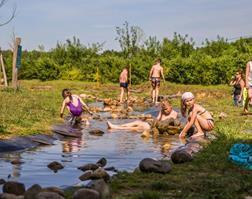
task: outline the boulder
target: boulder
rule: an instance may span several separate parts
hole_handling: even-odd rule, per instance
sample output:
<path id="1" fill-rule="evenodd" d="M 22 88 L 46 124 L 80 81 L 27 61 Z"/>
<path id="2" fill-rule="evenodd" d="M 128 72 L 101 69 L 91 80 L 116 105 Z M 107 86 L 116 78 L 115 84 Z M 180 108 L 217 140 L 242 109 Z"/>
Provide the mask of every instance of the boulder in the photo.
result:
<path id="1" fill-rule="evenodd" d="M 142 162 L 139 163 L 139 167 L 142 172 L 149 172 L 162 173 L 166 173 L 170 172 L 171 168 L 171 166 L 169 162 L 167 161 L 159 160 L 155 160 L 150 158 L 146 158 L 140 161 Z"/>
<path id="2" fill-rule="evenodd" d="M 100 196 L 98 191 L 91 189 L 85 188 L 84 188 L 77 190 L 73 195 L 73 199 L 100 199 Z"/>
<path id="3" fill-rule="evenodd" d="M 50 163 L 47 165 L 47 167 L 55 172 L 57 172 L 59 170 L 64 168 L 64 166 L 60 163 L 56 161 L 54 161 Z"/>
<path id="4" fill-rule="evenodd" d="M 24 196 L 20 195 L 21 196 L 18 196 L 14 194 L 5 193 L 1 193 L 0 195 L 0 199 L 24 199 Z"/>
<path id="5" fill-rule="evenodd" d="M 172 118 L 162 121 L 158 122 L 156 126 L 156 127 L 158 130 L 160 134 L 168 133 L 169 134 L 175 134 L 179 133 L 180 129 L 179 127 L 180 123 L 179 120 L 175 120 Z"/>
<path id="6" fill-rule="evenodd" d="M 25 185 L 22 183 L 17 182 L 13 181 L 10 181 L 6 182 L 3 186 L 2 191 L 3 189 L 3 193 L 8 193 L 18 195 L 23 195 L 25 192 Z"/>
<path id="7" fill-rule="evenodd" d="M 91 179 L 99 179 L 103 178 L 105 181 L 105 182 L 109 181 L 110 177 L 108 173 L 102 168 L 100 168 L 96 169 L 93 173 L 92 172 Z"/>
<path id="8" fill-rule="evenodd" d="M 52 186 L 50 187 L 46 187 L 41 190 L 41 192 L 53 192 L 58 194 L 63 197 L 65 196 L 63 195 L 65 195 L 63 190 L 57 187 Z"/>
<path id="9" fill-rule="evenodd" d="M 84 171 L 86 172 L 80 176 L 79 179 L 82 181 L 90 180 L 92 176 L 93 172 L 92 170 L 86 170 L 88 171 Z"/>
<path id="10" fill-rule="evenodd" d="M 193 159 L 192 155 L 188 153 L 185 149 L 181 149 L 183 150 L 176 150 L 172 153 L 171 158 L 171 159 L 173 162 L 173 163 L 177 164 L 187 162 L 194 160 Z"/>
<path id="11" fill-rule="evenodd" d="M 111 197 L 110 189 L 108 185 L 103 179 L 98 179 L 100 180 L 92 180 L 87 186 L 92 189 L 97 190 L 95 191 L 99 192 L 100 198 L 103 199 L 110 199 Z"/>
<path id="12" fill-rule="evenodd" d="M 96 164 L 101 167 L 102 167 L 106 166 L 107 162 L 107 161 L 104 157 L 102 158 L 99 160 L 98 160 Z"/>
<path id="13" fill-rule="evenodd" d="M 94 130 L 90 130 L 89 133 L 91 135 L 101 136 L 105 133 L 101 130 L 99 129 L 92 129 Z"/>
<path id="14" fill-rule="evenodd" d="M 77 168 L 83 171 L 92 170 L 93 170 L 93 171 L 99 168 L 100 167 L 96 164 L 88 163 L 90 164 L 86 164 L 82 166 L 81 166 Z"/>
<path id="15" fill-rule="evenodd" d="M 36 184 L 32 185 L 29 189 L 28 188 L 24 195 L 24 198 L 27 199 L 34 199 L 38 193 L 42 190 L 42 187 L 40 185 Z"/>
<path id="16" fill-rule="evenodd" d="M 54 192 L 41 192 L 37 194 L 35 199 L 64 199 L 64 197 L 63 197 L 58 194 Z"/>

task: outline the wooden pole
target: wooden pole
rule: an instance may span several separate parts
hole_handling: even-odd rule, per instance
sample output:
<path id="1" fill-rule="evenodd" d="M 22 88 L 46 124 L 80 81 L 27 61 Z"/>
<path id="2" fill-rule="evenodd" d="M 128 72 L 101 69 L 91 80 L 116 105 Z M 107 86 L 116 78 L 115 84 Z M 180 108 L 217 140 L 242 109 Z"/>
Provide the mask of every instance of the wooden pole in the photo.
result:
<path id="1" fill-rule="evenodd" d="M 131 88 L 131 64 L 129 64 L 129 85 Z"/>
<path id="2" fill-rule="evenodd" d="M 17 62 L 17 55 L 18 45 L 22 44 L 21 43 L 21 38 L 17 37 L 15 40 L 14 48 L 13 53 L 13 57 L 12 72 L 12 87 L 15 89 L 17 89 L 18 85 L 18 70 L 16 66 Z"/>
<path id="3" fill-rule="evenodd" d="M 1 53 L 0 55 L 0 60 L 2 67 L 3 74 L 5 87 L 7 87 L 8 86 L 6 73 L 4 64 L 3 59 L 3 57 Z"/>

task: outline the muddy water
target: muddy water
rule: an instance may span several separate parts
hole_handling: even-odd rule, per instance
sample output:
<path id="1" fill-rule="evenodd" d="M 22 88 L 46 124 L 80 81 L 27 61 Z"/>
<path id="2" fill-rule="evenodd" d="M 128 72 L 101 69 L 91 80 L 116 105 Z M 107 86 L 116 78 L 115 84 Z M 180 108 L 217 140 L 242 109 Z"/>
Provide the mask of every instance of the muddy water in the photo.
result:
<path id="1" fill-rule="evenodd" d="M 140 133 L 127 131 L 108 131 L 105 119 L 102 121 L 92 120 L 90 127 L 85 127 L 81 130 L 73 130 L 76 131 L 80 131 L 83 135 L 79 138 L 66 138 L 62 135 L 54 134 L 57 139 L 53 146 L 43 146 L 27 151 L 16 153 L 0 154 L 0 178 L 7 180 L 15 180 L 24 183 L 28 187 L 36 183 L 37 183 L 44 187 L 47 186 L 60 186 L 62 187 L 80 183 L 79 177 L 83 172 L 76 168 L 87 163 L 96 163 L 100 158 L 105 157 L 108 162 L 106 166 L 112 166 L 121 171 L 133 171 L 138 165 L 143 158 L 148 157 L 159 159 L 170 155 L 171 151 L 173 150 L 181 144 L 177 135 L 173 136 L 161 136 L 155 139 L 151 138 L 147 139 L 142 138 Z M 64 169 L 60 170 L 56 173 L 55 173 L 46 167 L 51 161 L 56 161 L 60 162 L 64 165 Z M 101 136 L 89 135 L 88 130 L 98 128 L 106 132 Z M 19 159 L 24 163 L 20 165 L 12 165 L 10 162 L 15 159 Z M 127 119 L 128 120 L 109 120 L 112 122 L 117 124 L 132 121 Z M 153 109 L 147 109 L 154 115 L 158 112 Z M 65 129 L 70 128 L 61 124 L 57 127 Z M 106 112 L 103 116 L 107 114 Z"/>

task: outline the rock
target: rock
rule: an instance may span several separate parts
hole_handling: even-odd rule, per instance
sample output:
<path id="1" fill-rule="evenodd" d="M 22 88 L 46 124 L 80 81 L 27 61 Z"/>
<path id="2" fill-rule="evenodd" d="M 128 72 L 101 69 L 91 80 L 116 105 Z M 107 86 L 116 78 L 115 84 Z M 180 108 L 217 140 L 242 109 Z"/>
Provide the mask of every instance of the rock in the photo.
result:
<path id="1" fill-rule="evenodd" d="M 108 173 L 102 168 L 100 168 L 96 169 L 93 173 L 92 172 L 91 179 L 99 179 L 103 178 L 105 181 L 105 182 L 109 181 L 110 177 Z"/>
<path id="2" fill-rule="evenodd" d="M 85 181 L 91 179 L 93 172 L 92 170 L 86 170 L 88 171 L 84 171 L 86 172 L 79 177 L 79 178 L 81 181 Z"/>
<path id="3" fill-rule="evenodd" d="M 91 189 L 85 188 L 84 188 L 77 190 L 73 195 L 73 199 L 100 199 L 100 196 L 98 191 Z"/>
<path id="4" fill-rule="evenodd" d="M 22 195 L 18 196 L 17 196 L 14 194 L 5 193 L 1 193 L 0 195 L 0 199 L 24 199 L 24 197 Z"/>
<path id="5" fill-rule="evenodd" d="M 51 186 L 52 187 L 47 187 L 42 189 L 41 191 L 44 192 L 53 192 L 58 194 L 63 197 L 65 196 L 63 195 L 65 195 L 63 190 L 57 187 Z"/>
<path id="6" fill-rule="evenodd" d="M 101 136 L 105 133 L 101 130 L 99 129 L 96 129 L 89 131 L 90 136 L 91 135 Z"/>
<path id="7" fill-rule="evenodd" d="M 171 157 L 171 161 L 172 159 L 173 163 L 177 164 L 180 163 L 188 162 L 193 160 L 193 157 L 187 152 L 185 151 L 187 150 L 182 149 L 184 150 L 176 150 L 172 153 Z"/>
<path id="8" fill-rule="evenodd" d="M 95 191 L 99 192 L 100 198 L 103 199 L 110 199 L 111 197 L 110 189 L 108 185 L 103 179 L 98 179 L 100 180 L 94 180 L 90 182 L 87 186 L 92 189 L 97 190 Z"/>
<path id="9" fill-rule="evenodd" d="M 51 136 L 42 134 L 37 134 L 39 135 L 30 136 L 32 140 L 33 141 L 43 145 L 53 145 L 55 140 L 57 140 Z"/>
<path id="10" fill-rule="evenodd" d="M 56 193 L 52 192 L 41 192 L 37 194 L 35 199 L 63 199 L 65 198 Z"/>
<path id="11" fill-rule="evenodd" d="M 150 158 L 146 158 L 140 161 L 142 162 L 139 163 L 139 167 L 142 172 L 149 172 L 162 173 L 166 173 L 170 172 L 171 168 L 171 166 L 168 161 L 164 161 L 158 160 L 159 161 Z"/>
<path id="12" fill-rule="evenodd" d="M 6 181 L 4 179 L 0 179 L 0 185 L 4 184 Z"/>
<path id="13" fill-rule="evenodd" d="M 104 107 L 103 111 L 106 112 L 107 112 L 111 111 L 111 107 L 107 106 L 105 107 Z"/>
<path id="14" fill-rule="evenodd" d="M 13 181 L 10 181 L 6 182 L 3 186 L 2 191 L 3 189 L 3 193 L 8 193 L 18 195 L 23 195 L 25 192 L 25 185 L 22 183 L 17 182 Z"/>
<path id="15" fill-rule="evenodd" d="M 106 166 L 107 162 L 107 161 L 104 157 L 102 158 L 99 160 L 98 160 L 96 164 L 101 167 L 102 167 Z"/>
<path id="16" fill-rule="evenodd" d="M 14 159 L 16 160 L 12 160 L 11 163 L 11 164 L 18 165 L 25 163 L 19 159 Z"/>
<path id="17" fill-rule="evenodd" d="M 86 164 L 82 166 L 81 166 L 77 168 L 83 171 L 92 170 L 93 171 L 99 168 L 100 167 L 96 164 L 88 163 L 90 164 Z"/>
<path id="18" fill-rule="evenodd" d="M 47 165 L 47 167 L 55 172 L 57 172 L 59 170 L 63 169 L 64 167 L 62 164 L 56 161 L 55 161 L 51 162 L 51 163 Z"/>
<path id="19" fill-rule="evenodd" d="M 24 195 L 24 198 L 27 199 L 34 199 L 38 193 L 42 190 L 42 187 L 40 185 L 36 184 L 32 185 L 29 189 L 28 188 Z"/>
<path id="20" fill-rule="evenodd" d="M 104 170 L 109 171 L 118 172 L 118 171 L 115 167 L 111 166 L 113 167 L 108 167 L 104 168 Z"/>

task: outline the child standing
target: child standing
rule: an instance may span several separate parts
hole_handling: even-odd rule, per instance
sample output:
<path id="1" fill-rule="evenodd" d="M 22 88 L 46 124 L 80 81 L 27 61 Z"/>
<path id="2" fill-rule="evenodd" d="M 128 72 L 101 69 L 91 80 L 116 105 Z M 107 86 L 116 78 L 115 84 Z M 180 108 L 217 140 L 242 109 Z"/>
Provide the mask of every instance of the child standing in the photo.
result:
<path id="1" fill-rule="evenodd" d="M 120 103 L 124 102 L 123 101 L 123 98 L 125 92 L 126 94 L 126 101 L 127 101 L 129 96 L 128 83 L 128 67 L 125 67 L 121 73 L 119 79 L 121 91 L 120 96 Z"/>
<path id="2" fill-rule="evenodd" d="M 198 104 L 195 103 L 195 99 L 193 94 L 190 92 L 186 92 L 182 95 L 181 102 L 181 112 L 184 117 L 186 116 L 186 111 L 188 111 L 188 120 L 185 126 L 181 132 L 179 136 L 181 138 L 185 138 L 189 129 L 194 125 L 198 132 L 191 137 L 204 136 L 204 131 L 211 131 L 214 127 L 214 121 L 210 113 L 204 108 Z"/>
<path id="3" fill-rule="evenodd" d="M 242 97 L 244 92 L 243 90 L 245 87 L 245 83 L 242 77 L 242 70 L 238 70 L 235 74 L 235 75 L 234 79 L 231 80 L 230 85 L 232 85 L 234 89 L 233 94 L 234 105 L 237 106 L 238 106 L 241 101 L 242 101 Z"/>

